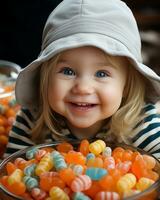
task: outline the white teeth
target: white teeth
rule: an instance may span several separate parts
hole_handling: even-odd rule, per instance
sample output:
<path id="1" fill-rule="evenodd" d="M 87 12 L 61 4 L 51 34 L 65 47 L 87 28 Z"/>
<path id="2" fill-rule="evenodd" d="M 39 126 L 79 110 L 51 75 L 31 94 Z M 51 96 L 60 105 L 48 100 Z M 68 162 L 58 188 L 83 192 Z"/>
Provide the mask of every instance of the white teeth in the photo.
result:
<path id="1" fill-rule="evenodd" d="M 75 103 L 79 106 L 86 106 L 91 104 L 85 103 Z"/>

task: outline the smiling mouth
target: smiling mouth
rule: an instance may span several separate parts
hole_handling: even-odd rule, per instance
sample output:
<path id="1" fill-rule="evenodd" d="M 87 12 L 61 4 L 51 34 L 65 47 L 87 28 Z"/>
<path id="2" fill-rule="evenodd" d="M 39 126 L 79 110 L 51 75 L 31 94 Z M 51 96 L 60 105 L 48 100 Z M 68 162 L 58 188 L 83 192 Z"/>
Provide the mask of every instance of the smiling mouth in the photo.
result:
<path id="1" fill-rule="evenodd" d="M 75 103 L 71 102 L 71 105 L 78 108 L 92 108 L 96 106 L 97 106 L 97 104 L 87 103 Z"/>

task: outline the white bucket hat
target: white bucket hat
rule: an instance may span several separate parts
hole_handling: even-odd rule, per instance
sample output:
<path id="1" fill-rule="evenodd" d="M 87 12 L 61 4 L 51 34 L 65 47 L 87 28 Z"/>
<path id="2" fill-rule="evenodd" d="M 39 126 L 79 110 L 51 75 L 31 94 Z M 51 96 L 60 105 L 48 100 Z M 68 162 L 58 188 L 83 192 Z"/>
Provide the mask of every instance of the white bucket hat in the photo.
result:
<path id="1" fill-rule="evenodd" d="M 141 43 L 136 21 L 131 11 L 125 3 L 119 0 L 69 0 L 63 0 L 56 9 L 55 8 L 48 18 L 43 32 L 42 49 L 39 57 L 20 72 L 16 84 L 16 95 L 17 101 L 23 106 L 34 110 L 38 104 L 38 98 L 39 93 L 38 89 L 39 81 L 39 72 L 41 64 L 51 58 L 58 53 L 68 49 L 84 46 L 94 46 L 99 48 L 111 55 L 125 56 L 129 58 L 135 68 L 148 79 L 155 89 L 156 93 L 160 96 L 160 77 L 151 69 L 142 63 L 141 52 Z"/>

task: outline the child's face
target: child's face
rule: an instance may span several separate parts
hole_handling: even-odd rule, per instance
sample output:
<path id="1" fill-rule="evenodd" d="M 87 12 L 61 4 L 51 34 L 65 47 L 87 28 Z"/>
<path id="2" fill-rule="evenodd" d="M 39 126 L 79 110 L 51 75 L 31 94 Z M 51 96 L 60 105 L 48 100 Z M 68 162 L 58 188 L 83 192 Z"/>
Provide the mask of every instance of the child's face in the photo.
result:
<path id="1" fill-rule="evenodd" d="M 113 58 L 115 59 L 114 66 L 108 61 L 105 53 L 99 49 L 94 47 L 81 47 L 63 52 L 54 68 L 50 77 L 49 84 L 48 96 L 50 105 L 53 110 L 66 118 L 67 122 L 72 126 L 76 128 L 88 128 L 96 125 L 101 126 L 104 120 L 109 118 L 117 111 L 120 106 L 122 100 L 124 87 L 126 82 L 127 72 L 126 62 L 122 59 L 118 58 Z"/>

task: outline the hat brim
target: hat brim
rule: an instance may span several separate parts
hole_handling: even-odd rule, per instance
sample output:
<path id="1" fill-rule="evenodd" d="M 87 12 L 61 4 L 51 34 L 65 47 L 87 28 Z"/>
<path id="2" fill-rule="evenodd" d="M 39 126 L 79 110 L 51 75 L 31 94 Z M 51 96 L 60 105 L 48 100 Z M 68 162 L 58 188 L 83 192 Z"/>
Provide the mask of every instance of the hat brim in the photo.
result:
<path id="1" fill-rule="evenodd" d="M 134 67 L 144 76 L 149 80 L 157 92 L 160 96 L 160 88 L 159 86 L 160 78 L 152 69 L 138 61 L 136 59 L 130 52 L 124 44 L 117 40 L 113 38 L 101 35 L 81 33 L 82 34 L 76 34 L 62 38 L 52 42 L 43 50 L 41 52 L 40 56 L 20 72 L 17 79 L 15 91 L 16 95 L 17 102 L 21 105 L 28 108 L 33 109 L 37 107 L 37 95 L 39 94 L 38 89 L 39 79 L 38 81 L 39 66 L 44 62 L 50 59 L 57 54 L 65 50 L 85 46 L 93 46 L 99 48 L 108 54 L 115 56 L 124 56 L 129 58 L 133 64 Z"/>

